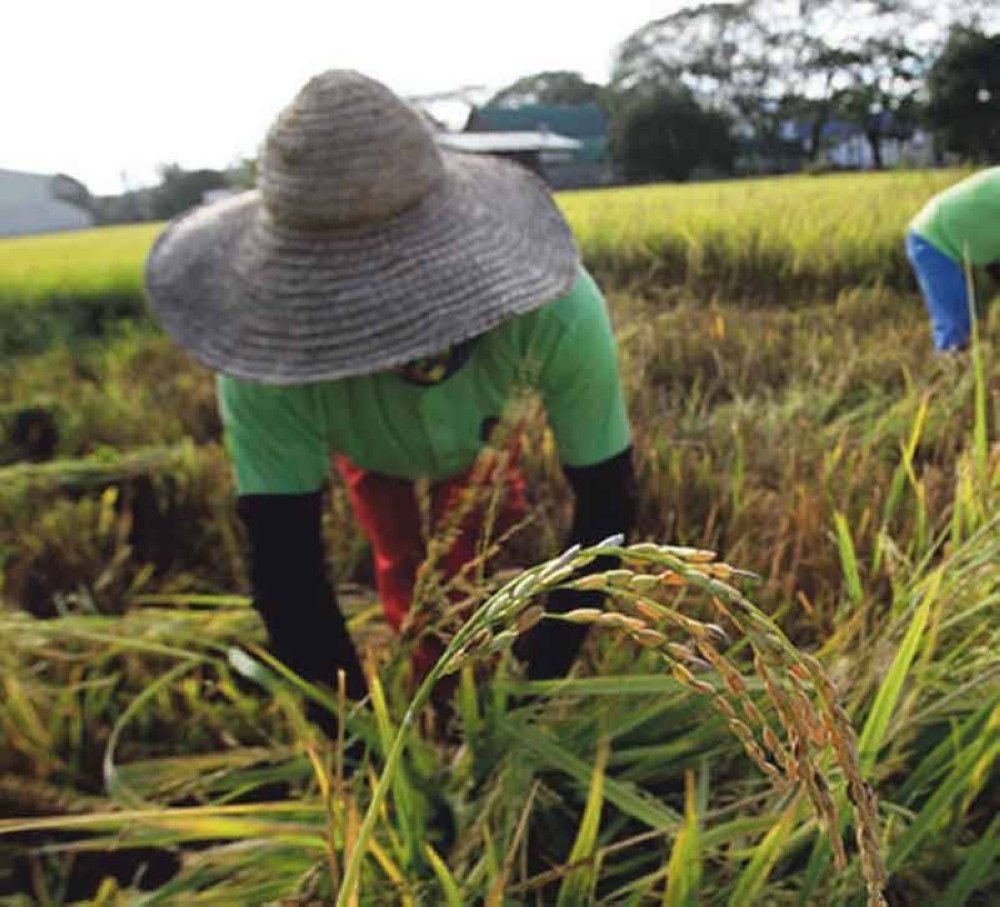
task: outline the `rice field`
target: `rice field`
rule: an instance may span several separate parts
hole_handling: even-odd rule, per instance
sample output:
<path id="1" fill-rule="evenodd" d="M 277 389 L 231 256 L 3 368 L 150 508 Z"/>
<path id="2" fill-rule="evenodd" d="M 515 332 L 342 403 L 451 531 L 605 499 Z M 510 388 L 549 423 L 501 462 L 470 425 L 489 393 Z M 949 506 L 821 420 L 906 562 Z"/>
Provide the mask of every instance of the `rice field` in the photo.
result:
<path id="1" fill-rule="evenodd" d="M 929 196 L 965 175 L 963 170 L 812 177 L 789 177 L 699 184 L 648 186 L 562 193 L 559 202 L 573 226 L 585 258 L 596 275 L 615 287 L 633 286 L 643 290 L 680 286 L 703 297 L 720 292 L 726 299 L 797 302 L 822 298 L 847 286 L 878 285 L 908 289 L 912 286 L 900 239 L 909 219 Z M 90 301 L 141 297 L 142 262 L 161 225 L 137 225 L 0 241 L 0 313 L 24 302 L 44 307 L 57 300 Z"/>
<path id="2" fill-rule="evenodd" d="M 142 263 L 149 246 L 162 227 L 158 223 L 103 228 L 37 237 L 20 237 L 0 241 L 0 272 L 3 276 L 0 297 L 6 302 L 26 302 L 45 303 L 53 299 L 79 300 L 113 296 L 141 295 Z"/>
<path id="3" fill-rule="evenodd" d="M 82 337 L 101 335 L 114 330 L 118 322 L 142 320 L 145 316 L 141 285 L 143 258 L 162 225 L 140 225 L 104 228 L 40 237 L 19 237 L 0 241 L 0 356 L 29 353 Z"/>
<path id="4" fill-rule="evenodd" d="M 534 519 L 502 547 L 499 572 L 464 585 L 461 605 L 438 610 L 437 627 L 451 645 L 437 668 L 457 676 L 457 728 L 442 737 L 405 673 L 412 638 L 390 636 L 373 593 L 368 552 L 340 487 L 331 488 L 326 529 L 334 581 L 373 676 L 371 701 L 357 707 L 303 684 L 265 654 L 262 629 L 247 599 L 245 554 L 215 408 L 213 381 L 143 319 L 138 275 L 155 226 L 0 243 L 0 680 L 0 904 L 819 904 L 991 904 L 1000 901 L 1000 447 L 1000 309 L 982 282 L 978 338 L 971 355 L 936 357 L 902 251 L 901 230 L 926 197 L 963 174 L 948 171 L 640 187 L 560 196 L 588 262 L 608 293 L 620 346 L 641 488 L 639 528 L 617 571 L 583 581 L 608 592 L 607 606 L 567 616 L 592 629 L 577 671 L 562 683 L 527 683 L 509 647 L 539 616 L 539 597 L 593 552 L 562 553 L 570 502 L 543 420 L 531 421 L 524 454 Z M 368 750 L 363 767 L 317 737 L 302 716 L 306 699 L 342 715 L 346 734 Z M 83 321 L 72 304 L 107 305 L 112 298 L 127 306 Z M 428 583 L 424 606 L 433 609 L 446 592 Z"/>

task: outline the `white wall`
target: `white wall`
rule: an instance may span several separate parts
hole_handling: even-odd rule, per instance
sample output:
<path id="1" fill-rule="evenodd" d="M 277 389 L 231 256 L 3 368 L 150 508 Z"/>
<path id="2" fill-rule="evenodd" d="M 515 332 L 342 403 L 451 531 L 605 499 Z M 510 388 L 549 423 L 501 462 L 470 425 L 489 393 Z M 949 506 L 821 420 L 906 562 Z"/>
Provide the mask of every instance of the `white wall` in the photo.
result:
<path id="1" fill-rule="evenodd" d="M 0 237 L 34 234 L 86 228 L 93 225 L 93 218 L 89 213 L 76 206 L 53 197 L 53 180 L 51 176 L 0 169 Z"/>

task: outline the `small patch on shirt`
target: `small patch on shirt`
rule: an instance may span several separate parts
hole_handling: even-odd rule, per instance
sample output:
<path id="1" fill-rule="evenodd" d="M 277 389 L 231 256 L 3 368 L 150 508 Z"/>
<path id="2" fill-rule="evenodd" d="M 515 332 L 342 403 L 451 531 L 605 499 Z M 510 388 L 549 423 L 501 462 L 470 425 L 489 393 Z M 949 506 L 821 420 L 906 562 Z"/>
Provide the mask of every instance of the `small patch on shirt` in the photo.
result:
<path id="1" fill-rule="evenodd" d="M 396 372 L 409 382 L 425 386 L 439 384 L 454 374 L 468 361 L 475 339 L 471 339 L 455 345 L 440 353 L 414 360 L 397 368 Z"/>

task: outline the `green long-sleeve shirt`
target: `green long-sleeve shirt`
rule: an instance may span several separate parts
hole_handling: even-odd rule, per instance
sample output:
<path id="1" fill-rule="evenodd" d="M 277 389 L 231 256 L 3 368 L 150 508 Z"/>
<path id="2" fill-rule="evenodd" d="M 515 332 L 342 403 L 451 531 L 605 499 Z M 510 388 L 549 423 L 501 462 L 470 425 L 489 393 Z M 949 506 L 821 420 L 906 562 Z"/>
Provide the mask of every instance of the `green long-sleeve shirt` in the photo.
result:
<path id="1" fill-rule="evenodd" d="M 963 262 L 967 256 L 972 265 L 982 266 L 1000 261 L 1000 167 L 994 167 L 980 172 L 959 182 L 930 200 L 911 222 L 910 228 L 952 259 Z"/>
<path id="2" fill-rule="evenodd" d="M 619 380 L 616 347 L 603 295 L 585 271 L 566 296 L 501 324 L 478 339 L 466 364 L 443 383 L 426 387 L 412 384 L 393 371 L 304 385 L 268 385 L 221 376 L 218 383 L 220 406 L 240 494 L 295 494 L 317 491 L 325 481 L 331 452 L 342 453 L 361 468 L 399 477 L 440 479 L 469 467 L 485 443 L 483 425 L 499 417 L 520 390 L 532 387 L 541 393 L 562 464 L 579 468 L 600 463 L 622 452 L 629 444 L 629 426 Z"/>

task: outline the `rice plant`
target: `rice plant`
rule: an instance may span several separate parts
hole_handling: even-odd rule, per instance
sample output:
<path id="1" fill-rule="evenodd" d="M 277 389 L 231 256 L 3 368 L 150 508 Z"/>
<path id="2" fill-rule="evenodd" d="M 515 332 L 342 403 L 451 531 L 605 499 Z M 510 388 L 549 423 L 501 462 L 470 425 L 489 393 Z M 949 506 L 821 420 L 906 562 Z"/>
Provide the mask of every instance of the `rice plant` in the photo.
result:
<path id="1" fill-rule="evenodd" d="M 121 329 L 140 309 L 139 262 L 158 227 L 60 237 L 29 281 L 28 261 L 51 240 L 0 245 L 0 348 L 0 416 L 0 903 L 207 904 L 342 903 L 727 904 L 989 903 L 1000 893 L 1000 640 L 996 632 L 1000 592 L 1000 374 L 996 359 L 1000 309 L 983 294 L 972 355 L 930 358 L 927 319 L 912 287 L 898 235 L 925 197 L 962 174 L 948 171 L 628 189 L 560 196 L 588 262 L 606 285 L 620 345 L 642 501 L 635 543 L 595 549 L 619 557 L 618 569 L 582 578 L 576 571 L 596 550 L 560 553 L 570 507 L 552 438 L 540 416 L 525 422 L 521 459 L 532 495 L 532 520 L 482 549 L 480 562 L 448 588 L 437 581 L 431 557 L 418 592 L 426 608 L 401 639 L 387 633 L 371 584 L 366 545 L 335 482 L 324 518 L 334 580 L 370 669 L 372 697 L 360 706 L 302 682 L 268 656 L 246 586 L 245 558 L 209 375 L 148 328 Z M 577 671 L 563 681 L 526 682 L 508 648 L 535 620 L 580 622 L 592 628 Z M 543 592 L 559 583 L 604 591 L 603 608 L 542 617 Z M 423 632 L 440 633 L 445 653 L 431 678 L 414 691 L 405 657 Z M 456 725 L 442 738 L 422 705 L 434 680 L 447 671 L 455 688 Z M 344 737 L 331 745 L 303 719 L 306 698 L 338 714 Z M 22 413 L 43 413 L 54 445 L 25 446 Z M 97 316 L 65 308 L 72 298 L 98 301 Z M 500 554 L 495 574 L 479 569 Z"/>

